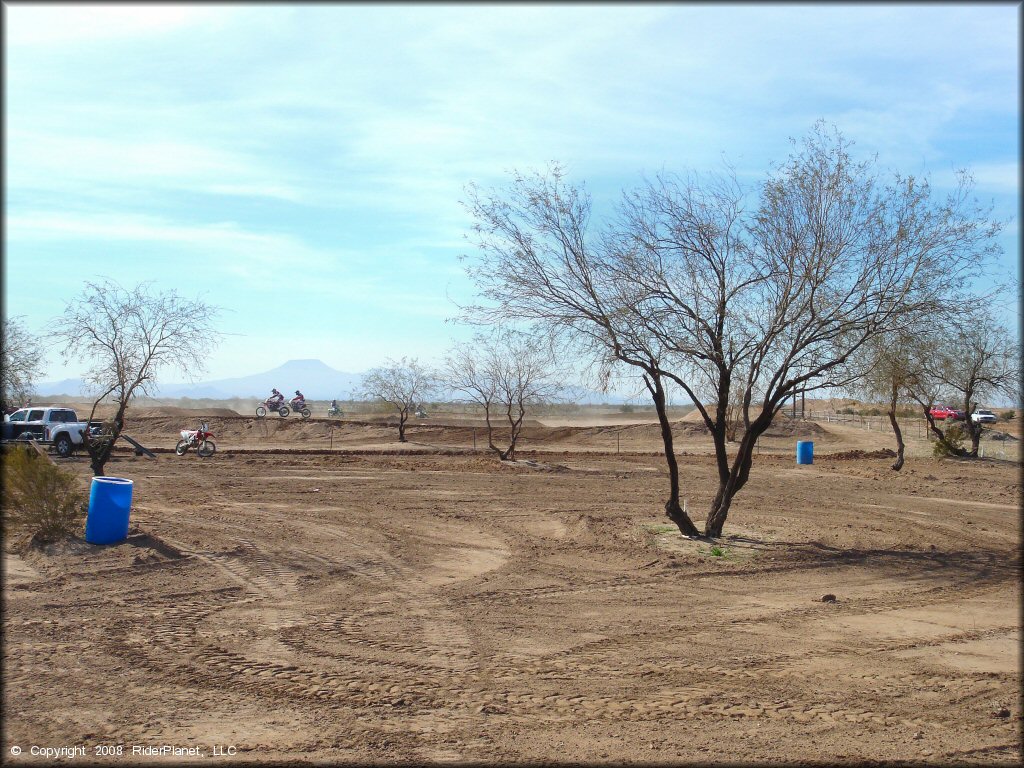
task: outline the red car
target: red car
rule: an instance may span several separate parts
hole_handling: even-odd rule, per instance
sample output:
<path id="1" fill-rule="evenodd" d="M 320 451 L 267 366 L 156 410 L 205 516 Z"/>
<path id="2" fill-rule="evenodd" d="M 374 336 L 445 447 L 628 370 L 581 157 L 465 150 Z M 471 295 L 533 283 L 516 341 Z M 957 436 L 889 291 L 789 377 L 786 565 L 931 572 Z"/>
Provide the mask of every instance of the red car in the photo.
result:
<path id="1" fill-rule="evenodd" d="M 947 407 L 940 404 L 932 407 L 929 412 L 933 419 L 938 420 L 944 420 L 948 419 L 957 420 L 963 420 L 965 416 L 964 412 L 957 409 Z"/>

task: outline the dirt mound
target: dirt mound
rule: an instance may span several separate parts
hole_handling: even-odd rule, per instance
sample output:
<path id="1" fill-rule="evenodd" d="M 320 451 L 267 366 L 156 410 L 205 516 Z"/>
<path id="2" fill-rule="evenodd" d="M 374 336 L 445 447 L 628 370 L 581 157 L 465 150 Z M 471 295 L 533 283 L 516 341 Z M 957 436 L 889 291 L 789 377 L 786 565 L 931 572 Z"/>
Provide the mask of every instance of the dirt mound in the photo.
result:
<path id="1" fill-rule="evenodd" d="M 171 406 L 154 406 L 145 408 L 133 409 L 128 416 L 139 418 L 155 418 L 169 416 L 175 416 L 191 418 L 220 417 L 237 417 L 242 415 L 231 409 L 218 407 L 214 408 L 190 409 Z"/>
<path id="2" fill-rule="evenodd" d="M 831 454 L 821 457 L 823 458 L 841 460 L 876 459 L 895 458 L 897 453 L 890 449 L 882 449 L 874 451 L 865 451 L 857 449 Z"/>
<path id="3" fill-rule="evenodd" d="M 794 420 L 787 418 L 777 418 L 764 434 L 770 437 L 789 437 L 793 436 L 806 437 L 823 437 L 829 435 L 828 431 L 815 422 L 803 420 Z"/>

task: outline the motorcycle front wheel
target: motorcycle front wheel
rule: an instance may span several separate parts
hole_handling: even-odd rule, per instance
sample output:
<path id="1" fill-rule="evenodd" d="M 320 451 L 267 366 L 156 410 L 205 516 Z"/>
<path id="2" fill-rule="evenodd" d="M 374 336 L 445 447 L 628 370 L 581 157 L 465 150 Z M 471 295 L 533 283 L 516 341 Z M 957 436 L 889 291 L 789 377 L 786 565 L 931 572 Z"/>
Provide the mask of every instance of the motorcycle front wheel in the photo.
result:
<path id="1" fill-rule="evenodd" d="M 278 411 L 280 418 L 287 418 L 290 413 L 290 409 L 286 406 L 282 406 Z"/>
<path id="2" fill-rule="evenodd" d="M 205 440 L 198 446 L 197 452 L 200 458 L 206 458 L 212 456 L 217 448 L 211 440 Z"/>
<path id="3" fill-rule="evenodd" d="M 175 453 L 179 456 L 184 455 L 187 451 L 189 447 L 189 443 L 186 439 L 181 439 L 177 444 L 175 448 Z"/>
<path id="4" fill-rule="evenodd" d="M 263 406 L 259 406 L 256 410 L 256 414 L 257 418 L 261 418 L 265 417 L 267 413 L 267 409 Z"/>
<path id="5" fill-rule="evenodd" d="M 311 412 L 309 408 L 303 408 L 300 413 L 303 419 L 307 419 L 311 416 Z"/>

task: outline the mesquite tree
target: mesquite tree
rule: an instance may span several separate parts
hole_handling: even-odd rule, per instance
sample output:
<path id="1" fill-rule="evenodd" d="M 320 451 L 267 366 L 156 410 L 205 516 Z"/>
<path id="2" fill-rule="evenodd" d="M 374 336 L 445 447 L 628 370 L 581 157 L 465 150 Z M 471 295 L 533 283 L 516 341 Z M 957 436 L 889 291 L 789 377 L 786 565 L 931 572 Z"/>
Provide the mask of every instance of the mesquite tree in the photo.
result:
<path id="1" fill-rule="evenodd" d="M 928 372 L 942 388 L 957 395 L 965 415 L 964 429 L 972 442 L 966 456 L 977 457 L 983 427 L 970 417 L 983 401 L 993 397 L 1018 398 L 1020 390 L 1020 349 L 1009 330 L 998 321 L 988 307 L 982 306 L 965 312 L 959 319 L 953 332 L 948 335 L 943 344 L 926 362 Z"/>
<path id="2" fill-rule="evenodd" d="M 364 375 L 362 383 L 363 396 L 390 404 L 395 408 L 399 416 L 399 442 L 406 442 L 405 430 L 410 411 L 435 390 L 437 378 L 434 372 L 419 363 L 417 359 L 407 360 L 404 356 L 399 362 L 388 359 L 384 366 L 372 369 Z"/>
<path id="3" fill-rule="evenodd" d="M 33 392 L 34 383 L 41 374 L 41 361 L 43 353 L 41 340 L 27 330 L 22 317 L 3 318 L 2 325 L 2 345 L 0 349 L 2 381 L 0 385 L 0 405 L 5 410 L 10 406 L 25 404 Z"/>
<path id="4" fill-rule="evenodd" d="M 495 338 L 492 372 L 495 378 L 497 400 L 504 408 L 509 427 L 508 436 L 508 446 L 499 454 L 502 460 L 513 461 L 527 408 L 555 400 L 565 376 L 557 370 L 554 355 L 550 347 L 527 335 L 512 331 L 500 331 Z"/>
<path id="5" fill-rule="evenodd" d="M 497 378 L 494 374 L 496 364 L 493 338 L 479 334 L 473 337 L 472 342 L 456 344 L 446 358 L 443 375 L 445 382 L 455 391 L 466 395 L 470 400 L 483 408 L 486 426 L 488 449 L 500 453 L 500 449 L 494 444 L 491 412 L 497 398 Z"/>
<path id="6" fill-rule="evenodd" d="M 139 394 L 154 394 L 158 374 L 167 368 L 178 369 L 191 379 L 202 372 L 205 358 L 220 337 L 212 325 L 220 310 L 198 299 L 190 300 L 179 296 L 176 291 L 154 292 L 147 282 L 128 290 L 110 279 L 100 283 L 88 282 L 79 297 L 69 302 L 63 315 L 52 323 L 50 334 L 60 346 L 65 359 L 88 361 L 91 365 L 83 377 L 94 389 L 95 397 L 89 417 L 91 423 L 98 407 L 105 399 L 112 398 L 116 406 L 115 415 L 104 422 L 98 435 L 87 430 L 83 437 L 94 475 L 100 476 L 124 427 L 126 411 L 131 400 Z"/>
<path id="7" fill-rule="evenodd" d="M 905 461 L 905 444 L 898 418 L 899 406 L 912 400 L 912 392 L 922 393 L 927 390 L 921 386 L 925 376 L 923 368 L 922 352 L 930 351 L 930 347 L 925 344 L 927 329 L 922 328 L 911 331 L 877 336 L 864 345 L 863 375 L 858 389 L 871 399 L 880 398 L 885 403 L 887 413 L 897 444 L 897 457 L 891 468 L 895 471 L 901 471 Z M 931 408 L 930 402 L 926 410 Z"/>
<path id="8" fill-rule="evenodd" d="M 526 321 L 544 326 L 553 334 L 613 365 L 629 365 L 640 370 L 658 412 L 671 481 L 666 513 L 686 535 L 699 533 L 678 502 L 678 478 L 665 403 L 666 383 L 678 386 L 694 403 L 714 441 L 719 484 L 704 526 L 704 536 L 720 537 L 733 499 L 749 478 L 756 444 L 786 400 L 797 392 L 846 386 L 855 379 L 854 353 L 874 336 L 902 329 L 949 302 L 965 276 L 996 251 L 999 226 L 969 198 L 971 182 L 965 175 L 949 197 L 939 200 L 926 181 L 895 175 L 886 183 L 870 162 L 851 159 L 848 140 L 820 123 L 756 189 L 746 190 L 732 173 L 659 177 L 624 195 L 617 217 L 596 233 L 589 231 L 590 200 L 584 189 L 569 185 L 557 164 L 543 173 L 515 176 L 509 189 L 485 194 L 470 186 L 468 207 L 475 220 L 475 252 L 468 269 L 484 300 L 465 314 L 476 322 Z M 744 433 L 731 454 L 726 437 L 729 406 L 738 400 Z"/>
<path id="9" fill-rule="evenodd" d="M 504 460 L 513 461 L 528 407 L 556 400 L 566 377 L 556 363 L 553 350 L 542 340 L 508 329 L 499 329 L 488 335 L 477 335 L 471 345 L 459 345 L 448 358 L 446 378 L 450 385 L 484 407 L 488 433 L 488 446 Z M 503 449 L 494 444 L 491 413 L 492 407 L 499 407 L 504 411 L 508 424 L 508 445 Z"/>

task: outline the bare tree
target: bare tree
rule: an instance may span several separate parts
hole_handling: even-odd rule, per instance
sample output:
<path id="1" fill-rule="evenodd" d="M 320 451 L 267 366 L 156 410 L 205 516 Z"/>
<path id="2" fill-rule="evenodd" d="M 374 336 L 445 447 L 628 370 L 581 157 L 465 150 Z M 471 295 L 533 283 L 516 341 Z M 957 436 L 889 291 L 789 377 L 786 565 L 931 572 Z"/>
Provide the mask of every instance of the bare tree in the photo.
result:
<path id="1" fill-rule="evenodd" d="M 467 396 L 469 400 L 481 406 L 484 411 L 489 451 L 501 452 L 494 444 L 491 412 L 497 398 L 497 377 L 494 372 L 496 365 L 496 355 L 493 345 L 493 338 L 478 333 L 469 343 L 456 344 L 445 360 L 443 379 L 452 389 Z"/>
<path id="2" fill-rule="evenodd" d="M 945 386 L 933 373 L 934 364 L 929 362 L 941 355 L 946 344 L 945 331 L 937 326 L 930 332 L 919 334 L 908 348 L 908 352 L 912 357 L 908 366 L 914 373 L 904 380 L 907 394 L 918 404 L 925 419 L 932 437 L 945 446 L 948 453 L 956 454 L 960 452 L 954 443 L 950 440 L 945 431 L 938 426 L 932 411 L 937 404 L 949 400 Z"/>
<path id="3" fill-rule="evenodd" d="M 0 386 L 0 405 L 4 410 L 13 405 L 25 404 L 33 392 L 34 386 L 42 371 L 41 362 L 43 351 L 41 340 L 26 329 L 22 315 L 18 317 L 4 318 L 2 325 L 2 349 L 0 353 L 2 357 L 2 386 Z"/>
<path id="4" fill-rule="evenodd" d="M 891 468 L 895 471 L 900 471 L 905 463 L 905 443 L 898 419 L 900 407 L 912 399 L 911 391 L 920 392 L 924 391 L 920 384 L 925 376 L 921 363 L 921 350 L 926 348 L 924 344 L 926 329 L 922 328 L 914 331 L 877 336 L 869 340 L 862 349 L 865 357 L 862 368 L 864 373 L 857 388 L 869 398 L 880 399 L 885 403 L 888 417 L 897 443 L 897 457 Z M 930 411 L 931 402 L 926 410 Z"/>
<path id="5" fill-rule="evenodd" d="M 484 408 L 489 449 L 498 453 L 502 460 L 514 460 L 516 448 L 528 408 L 558 399 L 565 378 L 556 363 L 554 351 L 541 339 L 509 329 L 497 329 L 486 335 L 478 334 L 469 345 L 458 345 L 446 361 L 446 380 L 452 388 L 464 393 Z M 494 408 L 503 409 L 508 425 L 508 441 L 504 449 L 495 445 L 491 415 Z"/>
<path id="6" fill-rule="evenodd" d="M 418 404 L 435 390 L 437 381 L 436 374 L 415 359 L 407 360 L 404 356 L 399 362 L 388 359 L 385 365 L 371 370 L 365 374 L 362 382 L 363 396 L 372 399 L 392 405 L 399 413 L 399 442 L 406 442 L 405 430 L 410 411 L 416 408 Z"/>
<path id="7" fill-rule="evenodd" d="M 554 354 L 550 346 L 529 335 L 509 330 L 504 330 L 497 333 L 494 343 L 491 370 L 495 378 L 497 400 L 504 408 L 509 427 L 507 447 L 499 453 L 502 460 L 513 461 L 528 406 L 535 406 L 556 399 L 565 376 L 557 370 Z"/>
<path id="8" fill-rule="evenodd" d="M 1020 349 L 1009 330 L 1001 325 L 987 306 L 979 306 L 963 313 L 953 333 L 948 335 L 945 342 L 927 362 L 927 370 L 943 388 L 956 394 L 965 414 L 964 428 L 971 441 L 971 446 L 965 455 L 977 457 L 983 427 L 970 417 L 984 400 L 994 397 L 1018 398 L 1020 391 Z"/>
<path id="9" fill-rule="evenodd" d="M 116 403 L 116 415 L 104 422 L 100 434 L 94 435 L 87 431 L 84 437 L 94 475 L 102 475 L 113 448 L 124 427 L 126 411 L 131 400 L 139 394 L 154 395 L 158 373 L 169 368 L 179 370 L 191 379 L 203 370 L 204 360 L 220 337 L 213 326 L 219 310 L 198 299 L 190 300 L 179 296 L 176 291 L 154 292 L 147 282 L 128 290 L 110 279 L 100 283 L 87 282 L 82 294 L 68 304 L 62 316 L 53 322 L 49 333 L 60 346 L 65 358 L 87 361 L 92 365 L 83 377 L 96 393 L 88 421 L 93 421 L 98 406 L 109 397 Z"/>
<path id="10" fill-rule="evenodd" d="M 469 204 L 478 252 L 468 268 L 485 301 L 466 310 L 466 318 L 478 322 L 524 321 L 538 324 L 611 365 L 627 364 L 641 370 L 659 416 L 671 481 L 666 513 L 687 536 L 699 533 L 678 502 L 678 476 L 665 404 L 667 381 L 683 389 L 711 432 L 720 482 L 704 526 L 705 536 L 720 537 L 733 498 L 748 480 L 757 440 L 793 393 L 848 385 L 856 378 L 852 355 L 874 336 L 901 329 L 948 302 L 964 276 L 999 249 L 994 239 L 1000 228 L 969 197 L 970 179 L 962 175 L 960 186 L 945 200 L 936 200 L 927 182 L 896 176 L 886 185 L 870 162 L 856 162 L 849 156 L 849 141 L 819 123 L 757 190 L 757 206 L 747 212 L 748 193 L 733 174 L 664 176 L 625 196 L 618 219 L 597 236 L 589 235 L 590 201 L 585 191 L 567 184 L 559 166 L 531 176 L 516 175 L 508 191 L 485 195 L 471 185 Z M 725 439 L 730 402 L 739 399 L 744 433 L 731 456 Z"/>

